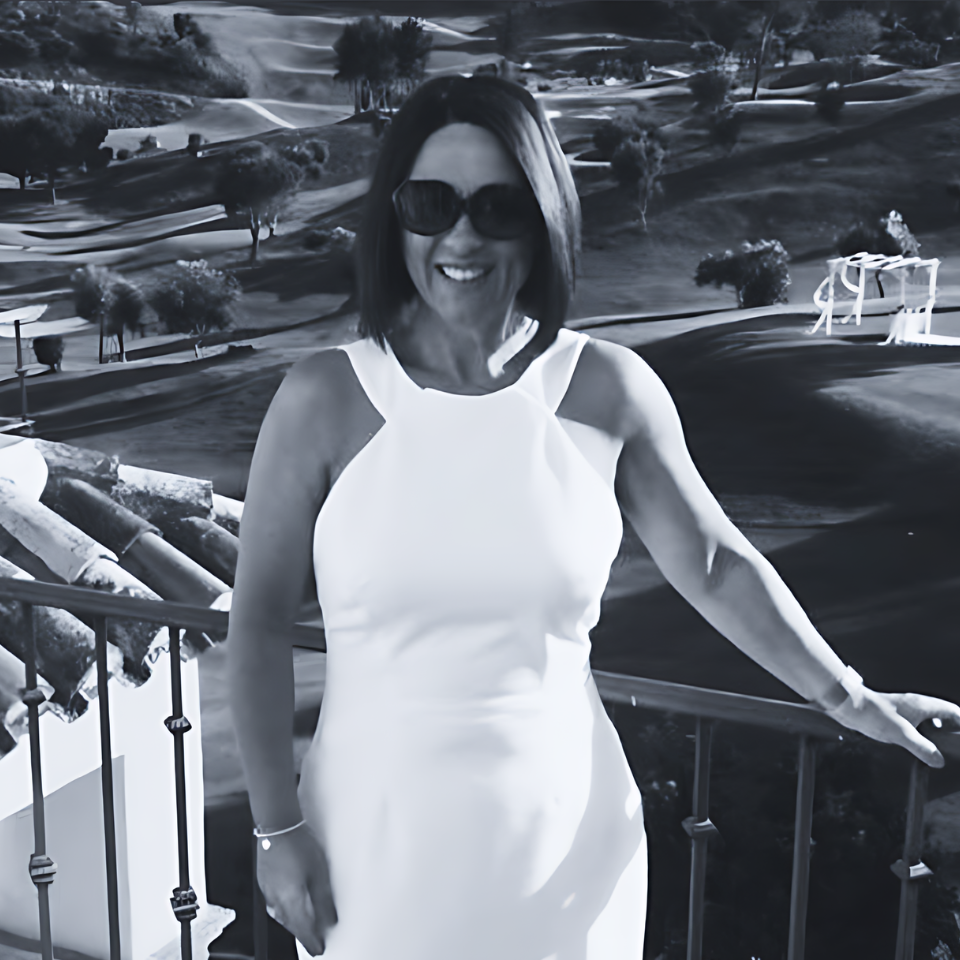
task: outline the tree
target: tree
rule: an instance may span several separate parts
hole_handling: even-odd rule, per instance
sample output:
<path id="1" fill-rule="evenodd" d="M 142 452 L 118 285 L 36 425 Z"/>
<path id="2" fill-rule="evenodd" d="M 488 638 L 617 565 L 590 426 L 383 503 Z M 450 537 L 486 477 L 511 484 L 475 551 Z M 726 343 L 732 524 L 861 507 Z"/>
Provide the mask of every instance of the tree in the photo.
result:
<path id="1" fill-rule="evenodd" d="M 124 329 L 135 332 L 140 329 L 143 310 L 146 305 L 146 298 L 138 286 L 112 270 L 95 265 L 87 265 L 74 271 L 70 278 L 74 291 L 75 308 L 78 316 L 99 324 L 100 338 L 99 358 L 103 363 L 103 341 L 105 336 L 117 336 L 121 361 L 124 357 Z"/>
<path id="2" fill-rule="evenodd" d="M 248 218 L 252 241 L 250 260 L 255 263 L 258 253 L 260 228 L 271 220 L 275 223 L 283 202 L 298 186 L 304 175 L 303 167 L 259 141 L 251 141 L 225 154 L 216 182 L 216 194 L 229 215 L 240 215 Z"/>
<path id="3" fill-rule="evenodd" d="M 695 272 L 695 282 L 699 287 L 711 283 L 719 288 L 725 284 L 733 286 L 737 293 L 738 303 L 741 308 L 765 306 L 787 301 L 787 289 L 791 282 L 787 265 L 789 255 L 778 240 L 761 240 L 756 243 L 743 242 L 738 253 L 728 250 L 719 256 L 709 255 L 700 261 Z"/>
<path id="4" fill-rule="evenodd" d="M 242 294 L 241 284 L 232 274 L 210 268 L 205 260 L 181 261 L 152 287 L 148 295 L 148 301 L 166 330 L 171 333 L 203 334 L 214 329 L 222 329 L 230 325 L 234 318 L 233 306 Z"/>
<path id="5" fill-rule="evenodd" d="M 733 82 L 729 74 L 724 70 L 715 68 L 694 74 L 689 81 L 689 88 L 694 99 L 695 110 L 706 111 L 720 108 L 726 101 Z"/>
<path id="6" fill-rule="evenodd" d="M 392 26 L 378 15 L 365 17 L 346 25 L 343 32 L 334 45 L 338 71 L 334 79 L 352 83 L 354 88 L 356 114 L 368 110 L 387 109 L 389 88 L 396 75 L 397 59 Z"/>
<path id="7" fill-rule="evenodd" d="M 402 94 L 406 95 L 423 80 L 426 64 L 432 45 L 432 36 L 424 32 L 422 22 L 412 17 L 407 17 L 394 31 L 393 41 L 396 54 L 396 73 Z"/>
<path id="8" fill-rule="evenodd" d="M 616 150 L 624 140 L 639 135 L 642 127 L 637 117 L 620 115 L 605 122 L 595 129 L 593 136 L 594 145 L 602 158 L 609 161 Z"/>
<path id="9" fill-rule="evenodd" d="M 881 39 L 882 29 L 876 17 L 868 10 L 858 9 L 847 9 L 831 19 L 818 24 L 807 31 L 805 41 L 808 47 L 818 59 L 831 58 L 846 58 L 867 56 Z"/>
<path id="10" fill-rule="evenodd" d="M 423 78 L 426 61 L 432 45 L 432 37 L 424 32 L 423 22 L 410 16 L 397 26 L 393 26 L 378 15 L 365 17 L 347 24 L 334 46 L 337 57 L 337 72 L 334 80 L 351 83 L 354 93 L 355 114 L 370 110 L 390 110 L 392 98 L 406 96 Z"/>
<path id="11" fill-rule="evenodd" d="M 623 140 L 613 153 L 611 160 L 611 168 L 620 185 L 634 188 L 637 192 L 637 207 L 644 229 L 647 229 L 646 212 L 650 197 L 660 188 L 659 181 L 666 155 L 666 149 L 658 131 L 655 127 L 642 127 L 634 134 Z"/>
<path id="12" fill-rule="evenodd" d="M 20 178 L 21 188 L 25 188 L 27 174 L 45 174 L 51 189 L 51 201 L 56 203 L 56 179 L 59 168 L 78 165 L 89 161 L 96 163 L 99 146 L 109 131 L 107 124 L 92 113 L 69 103 L 54 103 L 42 108 L 36 107 L 25 112 L 0 118 L 0 169 Z"/>

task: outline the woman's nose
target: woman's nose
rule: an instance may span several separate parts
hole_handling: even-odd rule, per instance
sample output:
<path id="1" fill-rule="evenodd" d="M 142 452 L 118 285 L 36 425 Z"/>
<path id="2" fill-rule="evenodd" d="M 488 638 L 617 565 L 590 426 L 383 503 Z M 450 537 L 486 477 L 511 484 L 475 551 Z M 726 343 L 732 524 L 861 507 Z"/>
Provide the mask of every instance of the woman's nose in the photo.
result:
<path id="1" fill-rule="evenodd" d="M 459 248 L 468 249 L 481 245 L 484 241 L 482 236 L 477 233 L 466 211 L 463 211 L 458 221 L 448 232 L 444 239 L 444 244 L 452 244 Z"/>

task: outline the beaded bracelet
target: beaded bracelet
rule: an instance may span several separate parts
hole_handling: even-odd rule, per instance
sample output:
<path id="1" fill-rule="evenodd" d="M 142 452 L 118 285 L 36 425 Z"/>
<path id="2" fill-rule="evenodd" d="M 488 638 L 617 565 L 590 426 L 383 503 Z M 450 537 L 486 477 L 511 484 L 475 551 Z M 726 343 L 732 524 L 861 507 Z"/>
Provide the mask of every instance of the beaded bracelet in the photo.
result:
<path id="1" fill-rule="evenodd" d="M 855 709 L 859 709 L 864 699 L 866 689 L 863 683 L 862 678 L 852 667 L 846 666 L 844 671 L 832 686 L 823 694 L 813 701 L 827 712 L 832 712 L 838 708 L 850 698 Z"/>
<path id="2" fill-rule="evenodd" d="M 300 822 L 292 826 L 281 830 L 269 832 L 263 832 L 257 827 L 255 827 L 253 833 L 255 837 L 261 840 L 262 849 L 269 850 L 271 845 L 269 838 L 289 833 L 297 829 L 305 824 L 307 820 L 303 819 Z"/>

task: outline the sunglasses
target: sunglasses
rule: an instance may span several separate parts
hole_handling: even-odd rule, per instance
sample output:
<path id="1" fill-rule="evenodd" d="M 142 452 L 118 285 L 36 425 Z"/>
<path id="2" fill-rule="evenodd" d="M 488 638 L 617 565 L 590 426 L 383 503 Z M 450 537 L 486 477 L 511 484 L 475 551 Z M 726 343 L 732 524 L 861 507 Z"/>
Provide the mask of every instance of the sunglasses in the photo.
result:
<path id="1" fill-rule="evenodd" d="M 463 199 L 449 183 L 433 180 L 407 180 L 393 192 L 393 202 L 401 227 L 412 233 L 425 236 L 433 236 L 453 229 L 465 210 L 476 233 L 491 239 L 500 240 L 516 239 L 534 231 L 542 219 L 539 206 L 532 192 L 527 188 L 501 184 L 489 184 Z"/>

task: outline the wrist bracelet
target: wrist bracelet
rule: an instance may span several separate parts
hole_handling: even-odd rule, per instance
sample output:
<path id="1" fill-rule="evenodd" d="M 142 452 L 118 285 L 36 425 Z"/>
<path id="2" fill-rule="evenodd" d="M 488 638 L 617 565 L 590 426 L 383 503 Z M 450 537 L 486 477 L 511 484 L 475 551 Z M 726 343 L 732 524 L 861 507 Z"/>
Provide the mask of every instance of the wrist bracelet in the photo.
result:
<path id="1" fill-rule="evenodd" d="M 832 712 L 846 702 L 848 698 L 852 701 L 854 708 L 859 709 L 863 702 L 865 688 L 861 677 L 851 666 L 846 666 L 843 673 L 827 691 L 813 701 L 827 712 Z"/>
<path id="2" fill-rule="evenodd" d="M 305 824 L 307 820 L 303 819 L 300 822 L 290 827 L 276 831 L 266 832 L 261 831 L 258 826 L 253 829 L 253 834 L 256 838 L 261 840 L 261 845 L 264 850 L 268 850 L 271 846 L 269 838 L 289 833 L 297 829 Z"/>

